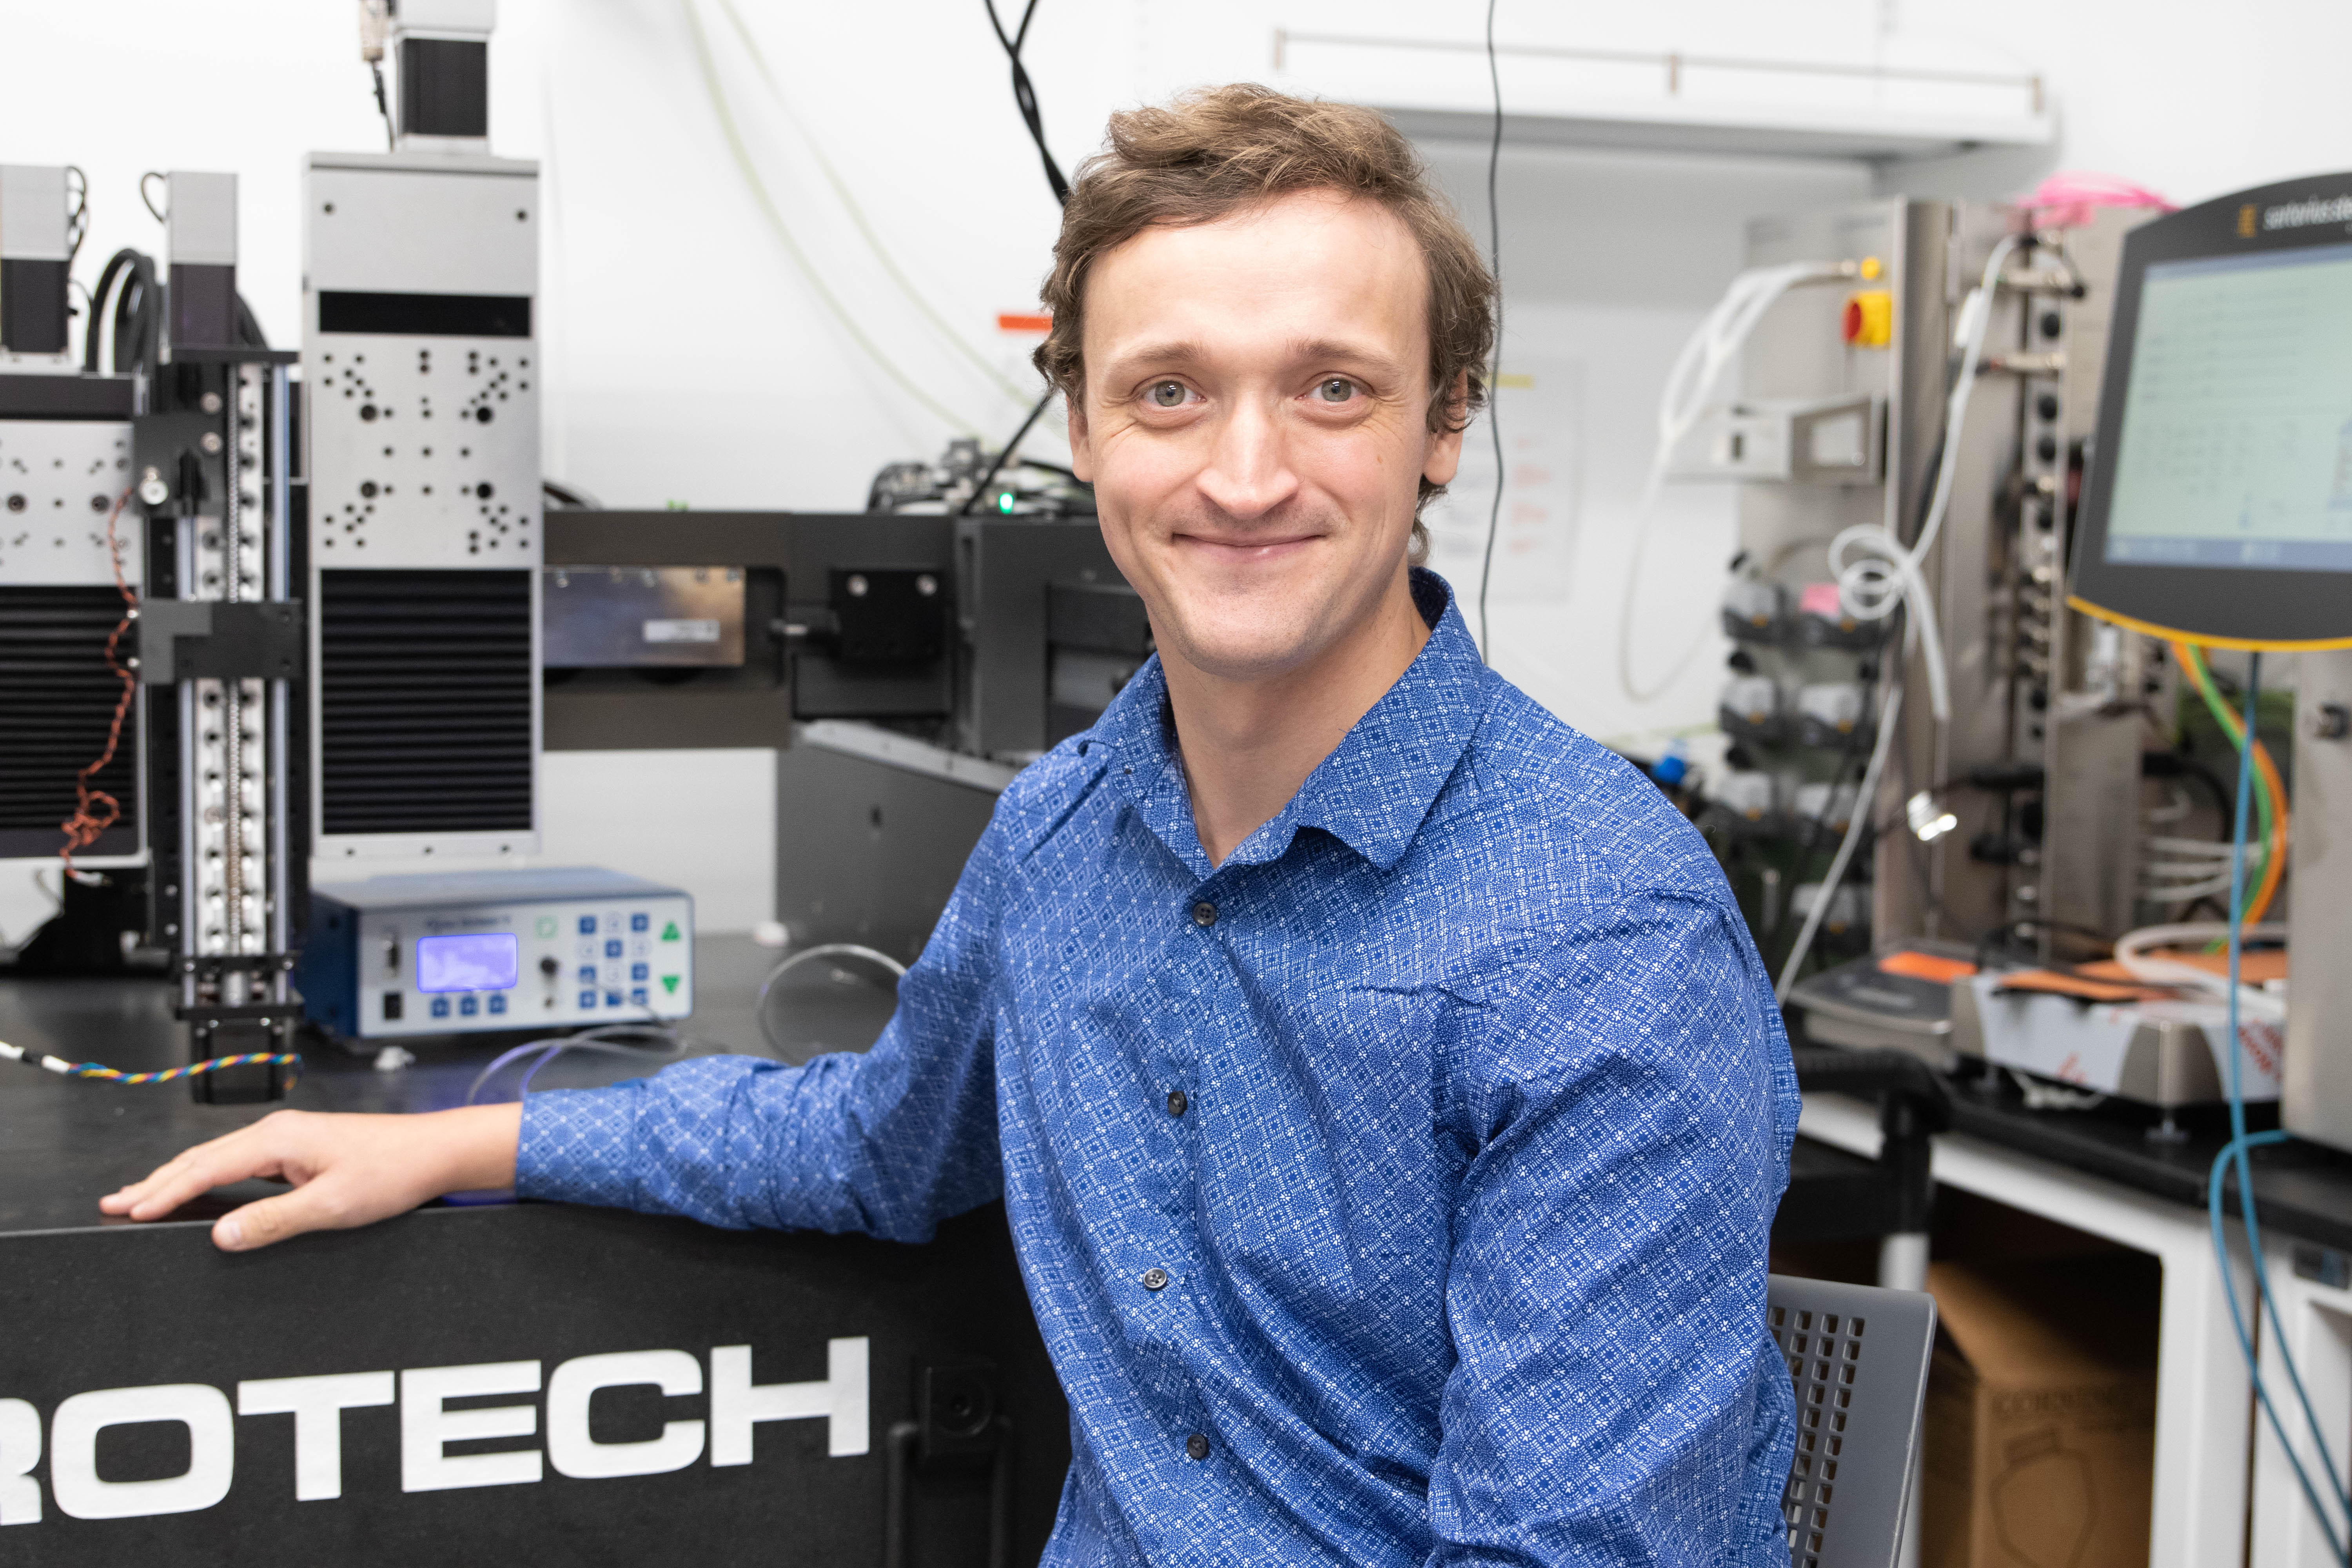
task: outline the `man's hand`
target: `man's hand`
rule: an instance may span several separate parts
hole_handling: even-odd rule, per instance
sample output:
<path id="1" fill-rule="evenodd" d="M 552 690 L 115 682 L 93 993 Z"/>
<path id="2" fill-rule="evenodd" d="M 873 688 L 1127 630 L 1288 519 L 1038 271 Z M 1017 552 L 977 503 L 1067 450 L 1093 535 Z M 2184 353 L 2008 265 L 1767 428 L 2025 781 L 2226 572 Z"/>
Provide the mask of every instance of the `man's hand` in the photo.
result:
<path id="1" fill-rule="evenodd" d="M 215 1187 L 252 1178 L 285 1180 L 295 1191 L 243 1205 L 215 1222 L 212 1238 L 222 1250 L 251 1250 L 308 1231 L 361 1226 L 406 1211 L 446 1193 L 511 1187 L 514 1180 L 520 1114 L 520 1103 L 474 1107 L 421 1115 L 356 1115 L 281 1110 L 229 1134 L 187 1150 L 144 1178 L 100 1200 L 101 1212 L 139 1220 L 163 1219 L 192 1199 Z"/>

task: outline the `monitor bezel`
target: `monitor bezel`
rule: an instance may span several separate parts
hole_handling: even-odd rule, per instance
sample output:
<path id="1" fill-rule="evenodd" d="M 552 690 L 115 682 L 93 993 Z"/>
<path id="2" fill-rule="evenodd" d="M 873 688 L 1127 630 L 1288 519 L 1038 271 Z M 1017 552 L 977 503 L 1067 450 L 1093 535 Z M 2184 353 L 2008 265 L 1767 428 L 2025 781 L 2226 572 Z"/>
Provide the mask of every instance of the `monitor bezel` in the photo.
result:
<path id="1" fill-rule="evenodd" d="M 2120 434 L 2143 284 L 2150 265 L 2343 245 L 2352 240 L 2352 221 L 2265 230 L 2261 216 L 2284 203 L 2352 201 L 2352 173 L 2284 182 L 2221 197 L 2148 222 L 2125 235 L 2117 278 L 2095 431 L 2084 459 L 2082 491 L 2074 528 L 2069 602 L 2079 610 L 2148 633 L 2224 646 L 2274 647 L 2352 646 L 2352 570 L 2116 563 L 2106 559 L 2109 514 Z"/>

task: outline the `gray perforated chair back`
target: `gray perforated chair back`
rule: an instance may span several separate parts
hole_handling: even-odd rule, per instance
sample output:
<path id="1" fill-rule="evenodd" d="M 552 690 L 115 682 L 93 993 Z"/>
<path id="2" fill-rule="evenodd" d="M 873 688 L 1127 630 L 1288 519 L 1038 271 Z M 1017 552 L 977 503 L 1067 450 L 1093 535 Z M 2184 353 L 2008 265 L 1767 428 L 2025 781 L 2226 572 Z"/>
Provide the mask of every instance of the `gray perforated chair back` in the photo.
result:
<path id="1" fill-rule="evenodd" d="M 1920 1436 L 1921 1417 L 1936 1321 L 1935 1302 L 1930 1295 L 1773 1275 L 1769 1281 L 1768 1323 L 1788 1365 L 1796 1394 L 1798 1438 L 1783 1500 L 1792 1568 L 1887 1568 L 1898 1559 Z"/>

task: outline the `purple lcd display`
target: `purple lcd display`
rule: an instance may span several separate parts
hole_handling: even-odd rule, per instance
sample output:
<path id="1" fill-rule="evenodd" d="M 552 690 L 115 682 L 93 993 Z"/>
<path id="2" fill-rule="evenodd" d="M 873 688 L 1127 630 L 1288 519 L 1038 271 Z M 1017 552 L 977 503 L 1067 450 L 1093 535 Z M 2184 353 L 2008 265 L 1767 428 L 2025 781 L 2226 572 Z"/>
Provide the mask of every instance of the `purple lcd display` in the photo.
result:
<path id="1" fill-rule="evenodd" d="M 511 933 L 469 933 L 419 938 L 416 943 L 416 969 L 418 990 L 426 993 L 499 991 L 512 988 L 519 979 L 519 938 Z"/>

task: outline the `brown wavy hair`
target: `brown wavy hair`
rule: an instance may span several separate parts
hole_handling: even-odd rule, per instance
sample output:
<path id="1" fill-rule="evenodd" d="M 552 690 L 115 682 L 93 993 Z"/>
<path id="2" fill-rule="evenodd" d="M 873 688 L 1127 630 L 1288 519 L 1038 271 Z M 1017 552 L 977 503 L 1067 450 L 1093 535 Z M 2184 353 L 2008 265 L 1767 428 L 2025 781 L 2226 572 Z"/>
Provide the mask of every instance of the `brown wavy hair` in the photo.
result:
<path id="1" fill-rule="evenodd" d="M 1192 90 L 1166 105 L 1117 112 L 1108 122 L 1108 148 L 1082 164 L 1069 197 L 1042 296 L 1053 323 L 1033 361 L 1052 384 L 1073 399 L 1084 393 L 1083 312 L 1089 271 L 1096 259 L 1154 225 L 1190 226 L 1211 222 L 1296 191 L 1328 190 L 1376 202 L 1401 218 L 1421 247 L 1427 272 L 1431 431 L 1462 430 L 1486 398 L 1486 366 L 1494 347 L 1495 282 L 1480 251 L 1406 138 L 1383 116 L 1365 107 L 1293 98 L 1251 83 Z M 1416 512 L 1413 558 L 1425 557 L 1428 538 Z M 1424 478 L 1420 485 L 1420 507 L 1444 490 Z"/>

